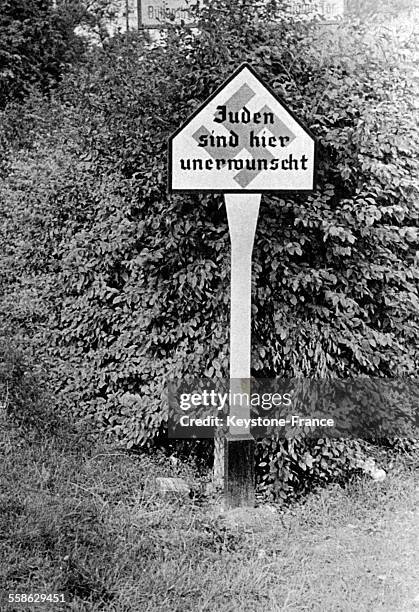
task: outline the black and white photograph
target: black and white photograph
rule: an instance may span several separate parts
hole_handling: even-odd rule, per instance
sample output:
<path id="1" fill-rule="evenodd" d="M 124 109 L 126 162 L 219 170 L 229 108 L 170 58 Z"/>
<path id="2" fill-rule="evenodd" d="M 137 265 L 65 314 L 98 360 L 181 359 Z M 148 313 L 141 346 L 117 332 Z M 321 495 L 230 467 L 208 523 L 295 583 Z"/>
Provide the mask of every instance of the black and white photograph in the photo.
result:
<path id="1" fill-rule="evenodd" d="M 0 0 L 0 612 L 419 612 L 419 5 L 417 0 Z"/>

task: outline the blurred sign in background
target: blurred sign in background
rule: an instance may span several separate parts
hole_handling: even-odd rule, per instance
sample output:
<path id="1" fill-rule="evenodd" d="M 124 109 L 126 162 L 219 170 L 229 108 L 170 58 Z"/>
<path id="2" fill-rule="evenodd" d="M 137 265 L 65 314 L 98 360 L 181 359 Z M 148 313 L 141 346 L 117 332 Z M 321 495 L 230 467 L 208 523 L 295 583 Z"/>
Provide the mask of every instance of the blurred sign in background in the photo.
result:
<path id="1" fill-rule="evenodd" d="M 141 26 L 147 28 L 158 28 L 163 26 L 166 21 L 177 23 L 183 22 L 190 23 L 193 21 L 193 15 L 190 14 L 189 7 L 192 4 L 196 4 L 196 2 L 189 2 L 186 0 L 138 0 L 138 18 Z"/>
<path id="2" fill-rule="evenodd" d="M 337 23 L 348 17 L 355 17 L 364 21 L 371 18 L 375 19 L 379 22 L 385 21 L 390 26 L 410 25 L 414 22 L 413 17 L 418 11 L 418 0 L 282 0 L 277 3 L 278 12 L 277 19 L 283 18 L 284 13 L 305 19 L 318 15 L 329 23 Z M 112 33 L 118 31 L 136 30 L 140 28 L 157 29 L 164 28 L 166 22 L 192 24 L 195 19 L 190 9 L 197 4 L 198 0 L 113 0 L 114 15 L 109 26 Z M 260 5 L 265 4 L 265 0 L 261 0 Z"/>
<path id="3" fill-rule="evenodd" d="M 190 6 L 196 4 L 196 0 L 163 0 L 138 0 L 139 18 L 139 23 L 142 27 L 149 28 L 158 28 L 163 26 L 166 21 L 169 21 L 189 23 L 193 22 L 193 16 L 190 11 Z M 286 12 L 293 16 L 310 17 L 317 14 L 329 20 L 334 20 L 344 17 L 345 0 L 285 0 L 278 3 L 278 8 L 282 13 Z"/>
<path id="4" fill-rule="evenodd" d="M 324 18 L 331 21 L 342 18 L 345 12 L 345 0 L 290 0 L 286 3 L 288 4 L 287 9 L 293 15 L 304 17 L 310 17 L 315 15 L 319 15 Z"/>
<path id="5" fill-rule="evenodd" d="M 162 28 L 166 22 L 192 24 L 194 19 L 189 7 L 197 4 L 197 0 L 121 0 L 118 7 L 117 18 L 117 27 L 122 30 L 142 28 Z M 319 15 L 330 21 L 341 19 L 344 15 L 346 0 L 288 0 L 282 3 L 281 10 L 294 16 L 309 17 Z"/>

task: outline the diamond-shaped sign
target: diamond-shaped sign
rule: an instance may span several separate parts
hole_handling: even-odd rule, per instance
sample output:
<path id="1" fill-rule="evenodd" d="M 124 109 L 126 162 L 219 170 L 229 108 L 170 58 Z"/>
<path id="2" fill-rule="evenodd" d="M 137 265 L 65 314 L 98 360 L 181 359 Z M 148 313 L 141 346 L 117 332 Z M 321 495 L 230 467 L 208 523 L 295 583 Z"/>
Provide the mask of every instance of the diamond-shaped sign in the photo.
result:
<path id="1" fill-rule="evenodd" d="M 315 158 L 315 138 L 283 103 L 260 79 L 249 65 L 243 64 L 188 120 L 169 140 L 169 191 L 174 192 L 216 192 L 231 193 L 277 191 L 311 191 L 314 186 Z"/>

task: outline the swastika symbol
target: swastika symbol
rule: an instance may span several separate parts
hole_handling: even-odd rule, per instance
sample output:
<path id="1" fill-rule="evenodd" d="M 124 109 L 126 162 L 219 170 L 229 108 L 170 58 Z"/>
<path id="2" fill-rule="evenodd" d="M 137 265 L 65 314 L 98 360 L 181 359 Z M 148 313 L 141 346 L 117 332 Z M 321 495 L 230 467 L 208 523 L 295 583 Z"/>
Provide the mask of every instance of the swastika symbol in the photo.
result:
<path id="1" fill-rule="evenodd" d="M 223 165 L 229 160 L 236 159 L 243 149 L 252 155 L 252 160 L 264 160 L 271 161 L 274 157 L 269 149 L 265 147 L 250 147 L 250 134 L 252 130 L 255 137 L 268 126 L 261 124 L 239 123 L 227 121 L 222 123 L 228 132 L 233 131 L 238 135 L 242 147 L 224 147 L 222 156 L 225 161 Z M 241 111 L 256 94 L 247 84 L 244 84 L 225 104 L 229 111 L 236 112 Z M 268 125 L 269 131 L 276 137 L 288 137 L 287 147 L 296 137 L 271 109 L 265 104 L 259 111 L 263 117 L 263 113 L 273 113 L 274 122 Z M 262 172 L 257 163 L 247 163 L 245 167 L 236 174 L 233 178 L 242 188 L 246 187 Z M 209 144 L 202 148 L 214 159 L 218 158 L 220 151 L 218 147 Z M 199 138 L 203 135 L 210 136 L 211 132 L 203 125 L 192 136 L 199 143 Z"/>

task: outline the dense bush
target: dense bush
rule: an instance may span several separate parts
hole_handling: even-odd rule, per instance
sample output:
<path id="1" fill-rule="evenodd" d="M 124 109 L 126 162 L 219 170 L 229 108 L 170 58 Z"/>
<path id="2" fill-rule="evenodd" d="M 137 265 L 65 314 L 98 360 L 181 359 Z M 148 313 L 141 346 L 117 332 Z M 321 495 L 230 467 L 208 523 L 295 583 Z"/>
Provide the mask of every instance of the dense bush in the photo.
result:
<path id="1" fill-rule="evenodd" d="M 165 45 L 149 46 L 140 34 L 121 45 L 116 41 L 94 52 L 90 64 L 67 76 L 59 91 L 63 116 L 71 115 L 72 132 L 56 130 L 54 173 L 40 169 L 34 184 L 24 186 L 26 214 L 31 221 L 35 215 L 40 234 L 23 231 L 33 251 L 24 255 L 36 268 L 31 278 L 47 278 L 46 342 L 55 348 L 55 372 L 62 401 L 80 416 L 98 419 L 107 431 L 119 436 L 128 447 L 145 443 L 165 427 L 167 379 L 195 375 L 222 377 L 228 373 L 229 240 L 222 196 L 166 195 L 166 144 L 169 136 L 243 60 L 251 63 L 266 82 L 282 97 L 319 138 L 319 173 L 313 195 L 263 196 L 254 254 L 252 367 L 254 376 L 413 376 L 418 368 L 417 195 L 415 184 L 417 137 L 412 113 L 414 93 L 409 74 L 399 62 L 398 51 L 387 44 L 385 55 L 361 26 L 347 24 L 332 30 L 313 24 L 269 21 L 269 16 L 256 13 L 252 3 L 213 1 L 202 10 L 199 34 L 188 35 L 180 29 L 169 30 Z"/>
<path id="2" fill-rule="evenodd" d="M 83 27 L 104 34 L 103 21 L 112 9 L 112 0 L 97 0 L 93 2 L 86 2 L 82 0 L 70 0 L 54 2 L 50 0 L 0 0 L 0 108 L 14 100 L 22 100 L 35 87 L 46 93 L 57 84 L 69 66 L 80 61 L 83 57 L 87 41 L 77 33 L 77 28 Z"/>
<path id="3" fill-rule="evenodd" d="M 59 420 L 47 392 L 43 374 L 36 365 L 28 361 L 28 357 L 14 347 L 10 338 L 0 336 L 0 408 L 7 418 L 24 433 L 43 432 L 53 433 L 59 424 Z"/>

